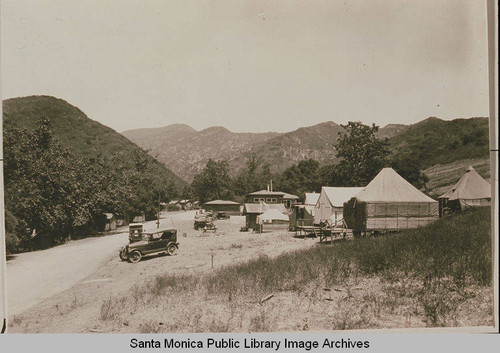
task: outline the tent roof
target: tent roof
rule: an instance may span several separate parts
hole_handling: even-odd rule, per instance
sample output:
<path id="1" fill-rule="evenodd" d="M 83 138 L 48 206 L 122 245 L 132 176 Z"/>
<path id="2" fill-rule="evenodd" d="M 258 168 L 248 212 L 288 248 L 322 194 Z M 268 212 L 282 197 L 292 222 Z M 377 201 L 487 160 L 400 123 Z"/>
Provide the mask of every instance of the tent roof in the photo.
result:
<path id="1" fill-rule="evenodd" d="M 206 202 L 205 205 L 239 205 L 239 203 L 233 201 L 225 200 L 214 200 L 212 201 Z"/>
<path id="2" fill-rule="evenodd" d="M 307 205 L 315 205 L 317 202 L 319 198 L 320 194 L 318 193 L 305 193 L 305 199 L 304 204 Z"/>
<path id="3" fill-rule="evenodd" d="M 359 193 L 365 188 L 362 187 L 322 187 L 322 193 L 325 193 L 328 199 L 333 207 L 343 207 L 343 203 L 348 201 Z"/>
<path id="4" fill-rule="evenodd" d="M 454 186 L 445 194 L 440 196 L 440 198 L 448 198 L 449 200 L 466 199 L 476 199 L 491 198 L 491 187 L 490 183 L 481 177 L 475 170 L 471 165 L 466 172 Z"/>
<path id="5" fill-rule="evenodd" d="M 417 189 L 397 173 L 391 168 L 384 168 L 377 175 L 363 190 L 356 195 L 356 199 L 360 201 L 371 202 L 421 202 L 432 203 L 437 202 Z"/>
<path id="6" fill-rule="evenodd" d="M 259 222 L 266 221 L 279 220 L 288 221 L 289 217 L 278 210 L 272 208 L 267 210 L 262 214 L 258 216 Z"/>
<path id="7" fill-rule="evenodd" d="M 287 211 L 284 205 L 282 204 L 267 204 L 263 202 L 259 203 L 248 203 L 244 204 L 244 208 L 243 213 L 246 214 L 261 214 L 268 210 L 269 209 L 275 209 L 282 213 L 286 213 Z"/>

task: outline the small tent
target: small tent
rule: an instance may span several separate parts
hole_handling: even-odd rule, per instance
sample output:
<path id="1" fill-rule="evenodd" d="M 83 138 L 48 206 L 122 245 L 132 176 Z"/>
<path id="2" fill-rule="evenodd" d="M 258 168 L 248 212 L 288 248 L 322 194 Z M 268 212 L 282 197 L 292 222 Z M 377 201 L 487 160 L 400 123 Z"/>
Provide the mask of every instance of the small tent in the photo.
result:
<path id="1" fill-rule="evenodd" d="M 391 168 L 384 168 L 379 173 L 367 186 L 354 197 L 344 204 L 344 220 L 346 221 L 348 228 L 359 231 L 397 230 L 401 229 L 414 228 L 429 224 L 438 218 L 438 202 L 429 197 L 420 191 L 399 175 Z"/>
<path id="2" fill-rule="evenodd" d="M 469 166 L 466 172 L 454 186 L 447 192 L 439 197 L 441 209 L 447 207 L 451 209 L 465 209 L 473 207 L 487 206 L 491 204 L 491 187 L 490 183 L 481 177 L 472 166 Z"/>
<path id="3" fill-rule="evenodd" d="M 257 222 L 260 223 L 271 223 L 274 221 L 283 222 L 287 222 L 289 221 L 289 217 L 281 212 L 279 210 L 271 208 L 267 210 L 262 214 L 257 217 Z"/>
<path id="4" fill-rule="evenodd" d="M 343 218 L 343 204 L 360 192 L 364 188 L 360 187 L 322 187 L 321 191 L 314 209 L 314 223 L 318 224 L 322 222 L 339 220 Z"/>

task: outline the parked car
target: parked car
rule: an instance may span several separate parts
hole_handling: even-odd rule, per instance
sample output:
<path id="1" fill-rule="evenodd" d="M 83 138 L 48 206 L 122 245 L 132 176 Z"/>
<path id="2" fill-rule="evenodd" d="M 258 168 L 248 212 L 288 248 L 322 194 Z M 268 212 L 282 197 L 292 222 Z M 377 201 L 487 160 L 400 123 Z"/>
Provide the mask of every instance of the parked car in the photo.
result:
<path id="1" fill-rule="evenodd" d="M 212 224 L 214 219 L 212 214 L 206 213 L 204 214 L 196 215 L 194 221 L 194 229 L 196 230 L 200 229 L 204 229 L 207 225 Z"/>
<path id="2" fill-rule="evenodd" d="M 143 224 L 141 223 L 130 223 L 129 226 L 129 242 L 132 243 L 143 240 L 142 239 L 143 229 Z"/>
<path id="3" fill-rule="evenodd" d="M 143 257 L 162 253 L 166 253 L 169 255 L 175 255 L 179 247 L 179 243 L 177 241 L 177 229 L 166 229 L 153 232 L 146 232 L 142 234 L 142 240 L 131 243 L 120 249 L 119 256 L 122 260 L 127 260 L 132 263 L 138 263 Z"/>
<path id="4" fill-rule="evenodd" d="M 217 219 L 221 220 L 230 219 L 230 217 L 227 213 L 223 212 L 218 212 L 216 216 Z"/>

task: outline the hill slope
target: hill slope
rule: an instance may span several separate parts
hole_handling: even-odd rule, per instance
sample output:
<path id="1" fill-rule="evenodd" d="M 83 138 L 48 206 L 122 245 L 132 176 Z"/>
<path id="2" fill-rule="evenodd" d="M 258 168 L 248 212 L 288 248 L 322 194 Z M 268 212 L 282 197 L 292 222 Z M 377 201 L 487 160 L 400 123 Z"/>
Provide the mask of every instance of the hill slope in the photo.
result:
<path id="1" fill-rule="evenodd" d="M 248 156 L 254 153 L 270 164 L 272 172 L 280 172 L 303 159 L 312 158 L 323 164 L 336 163 L 335 146 L 339 133 L 344 129 L 339 125 L 330 121 L 284 133 L 253 134 L 249 133 L 234 133 L 222 127 L 215 127 L 197 131 L 186 125 L 177 124 L 157 129 L 143 129 L 124 131 L 125 136 L 142 147 L 150 150 L 150 154 L 166 165 L 188 182 L 201 171 L 209 157 L 216 160 L 225 159 L 229 161 L 232 173 L 236 174 L 244 165 Z M 394 155 L 406 161 L 410 155 L 412 160 L 421 163 L 421 168 L 425 169 L 437 164 L 445 164 L 464 159 L 488 159 L 488 118 L 457 119 L 449 121 L 434 118 L 430 118 L 413 125 L 391 124 L 379 129 L 377 135 L 381 138 L 389 138 L 391 149 Z"/>
<path id="2" fill-rule="evenodd" d="M 31 96 L 3 100 L 3 120 L 4 128 L 8 129 L 16 126 L 30 131 L 34 129 L 36 122 L 41 118 L 48 118 L 53 126 L 56 136 L 63 146 L 78 155 L 89 158 L 95 158 L 101 156 L 111 160 L 115 164 L 132 167 L 129 156 L 133 153 L 146 154 L 139 147 L 112 129 L 90 119 L 78 108 L 61 99 L 48 96 Z M 167 181 L 171 181 L 178 187 L 185 185 L 184 181 L 163 165 L 152 158 L 148 157 L 151 161 L 153 172 L 159 174 Z"/>
<path id="3" fill-rule="evenodd" d="M 488 118 L 455 119 L 450 121 L 447 121 L 432 117 L 410 126 L 394 136 L 390 140 L 391 148 L 395 155 L 406 156 L 411 156 L 413 160 L 419 161 L 421 168 L 427 168 L 439 164 L 445 164 L 460 160 L 466 159 L 489 158 L 489 127 Z"/>
<path id="4" fill-rule="evenodd" d="M 261 144 L 278 135 L 277 133 L 234 133 L 222 127 L 212 127 L 199 131 L 193 129 L 186 125 L 176 124 L 157 129 L 143 129 L 124 131 L 123 135 L 143 148 L 150 150 L 150 154 L 166 165 L 185 180 L 190 182 L 194 176 L 200 172 L 210 158 L 215 160 L 230 159 L 248 152 L 253 146 Z"/>

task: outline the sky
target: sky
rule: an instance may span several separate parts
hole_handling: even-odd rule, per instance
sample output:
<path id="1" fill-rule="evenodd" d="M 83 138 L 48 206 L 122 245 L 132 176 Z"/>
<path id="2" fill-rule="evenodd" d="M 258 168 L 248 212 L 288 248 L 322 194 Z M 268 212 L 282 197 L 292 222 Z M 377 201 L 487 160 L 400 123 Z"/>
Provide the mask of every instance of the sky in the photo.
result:
<path id="1" fill-rule="evenodd" d="M 118 131 L 140 128 L 152 128 L 178 123 L 187 124 L 198 130 L 212 126 L 223 126 L 234 132 L 285 132 L 327 121 L 342 123 L 357 121 L 384 126 L 391 123 L 413 124 L 430 116 L 444 118 L 488 116 L 488 91 L 486 1 L 466 0 L 351 0 L 223 1 L 175 0 L 163 1 L 141 0 L 1 0 L 1 86 L 3 99 L 31 95 L 49 95 L 61 98 L 78 107 L 91 118 Z"/>

